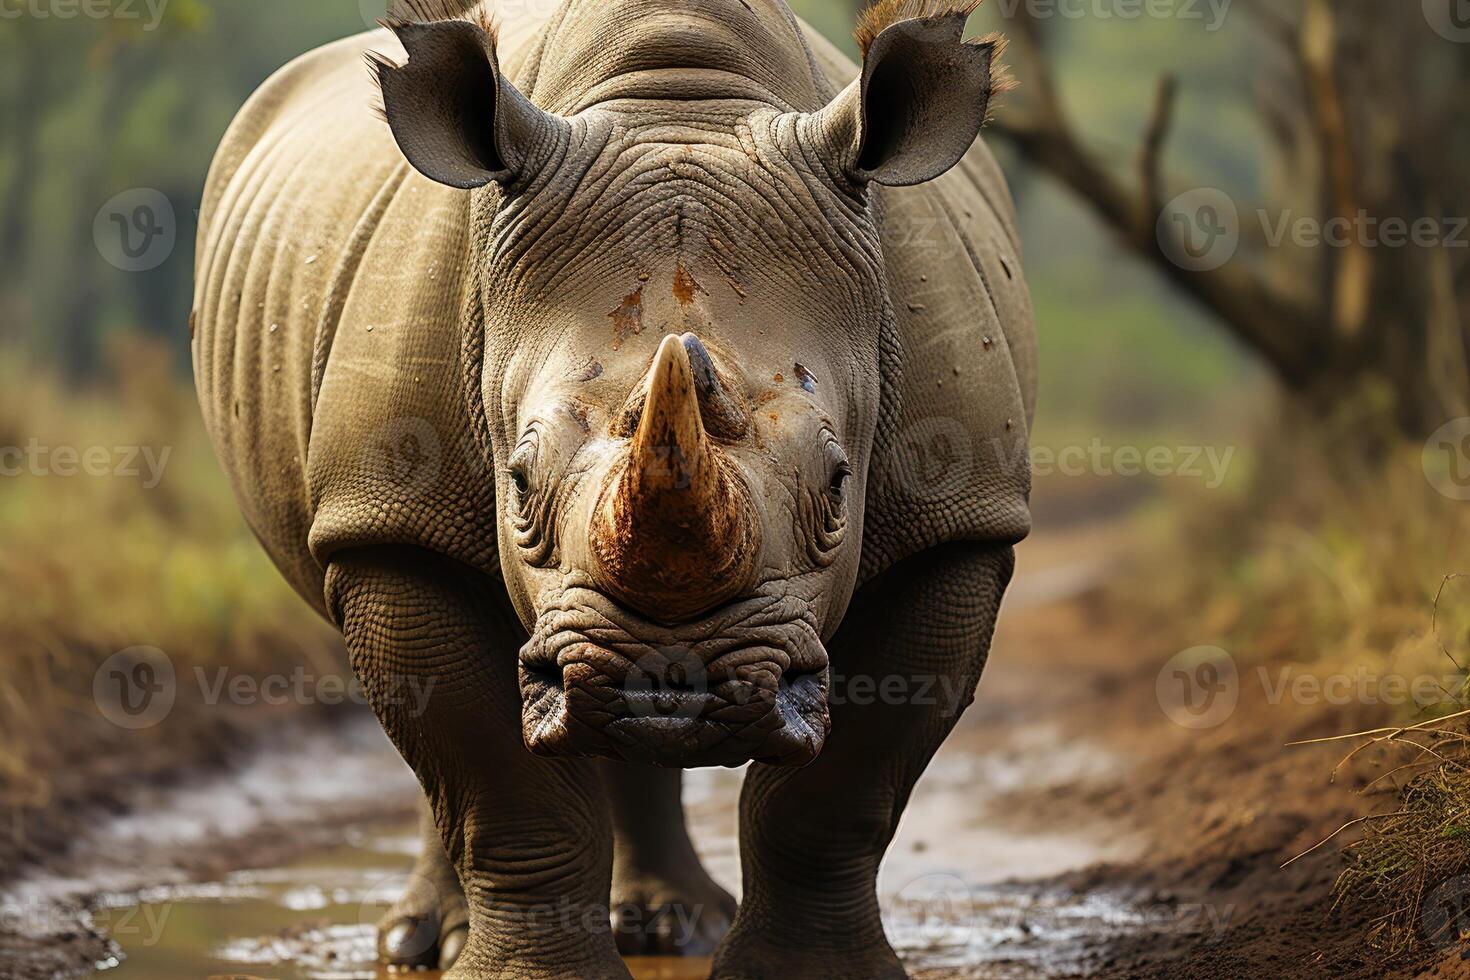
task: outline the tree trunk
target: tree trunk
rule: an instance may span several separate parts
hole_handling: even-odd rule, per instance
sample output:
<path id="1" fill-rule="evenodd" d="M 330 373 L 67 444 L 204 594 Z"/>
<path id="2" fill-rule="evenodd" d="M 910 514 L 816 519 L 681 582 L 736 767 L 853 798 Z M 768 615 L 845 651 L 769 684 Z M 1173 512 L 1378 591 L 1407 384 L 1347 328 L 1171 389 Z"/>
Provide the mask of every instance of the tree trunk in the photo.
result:
<path id="1" fill-rule="evenodd" d="M 1470 147 L 1459 121 L 1470 92 L 1470 44 L 1427 45 L 1419 5 L 1365 0 L 1297 0 L 1294 11 L 1258 2 L 1249 7 L 1266 42 L 1274 42 L 1294 79 L 1268 86 L 1260 106 L 1265 131 L 1275 135 L 1280 166 L 1268 169 L 1282 178 L 1285 205 L 1275 210 L 1291 219 L 1315 218 L 1316 243 L 1305 248 L 1282 242 L 1251 257 L 1245 249 L 1210 267 L 1179 260 L 1187 229 L 1174 242 L 1164 202 L 1185 188 L 1211 188 L 1212 180 L 1165 181 L 1162 157 L 1171 127 L 1176 82 L 1165 77 L 1141 146 L 1136 179 L 1117 175 L 1094 155 L 1071 126 L 1051 70 L 1047 34 L 1056 22 L 1038 22 L 1022 4 L 1011 27 L 1025 57 L 1030 110 L 1017 120 L 1005 115 L 991 130 L 1017 148 L 1024 160 L 1067 186 L 1134 251 L 1268 363 L 1293 401 L 1322 418 L 1376 409 L 1401 439 L 1421 440 L 1448 421 L 1470 415 L 1470 234 L 1455 216 L 1470 214 L 1462 163 Z M 1261 210 L 1232 202 L 1241 217 Z"/>

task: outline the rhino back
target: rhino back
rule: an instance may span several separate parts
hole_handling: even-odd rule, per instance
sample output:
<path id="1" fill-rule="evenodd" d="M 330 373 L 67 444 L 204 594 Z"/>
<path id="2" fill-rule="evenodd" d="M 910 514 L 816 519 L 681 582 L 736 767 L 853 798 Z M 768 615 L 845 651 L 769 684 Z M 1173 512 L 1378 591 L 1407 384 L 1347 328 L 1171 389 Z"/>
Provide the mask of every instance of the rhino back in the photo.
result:
<path id="1" fill-rule="evenodd" d="M 936 546 L 957 541 L 1015 542 L 1030 532 L 1030 465 L 1028 445 L 1038 389 L 1034 312 L 1022 273 L 1016 216 L 1004 175 L 982 139 L 955 170 L 924 186 L 878 189 L 885 263 L 898 329 L 885 351 L 885 407 L 871 465 L 861 580 L 867 581 L 906 558 Z M 826 39 L 808 28 L 808 37 L 819 63 L 837 86 L 857 77 L 858 67 Z"/>
<path id="2" fill-rule="evenodd" d="M 468 195 L 433 184 L 412 172 L 372 109 L 376 95 L 362 60 L 368 48 L 392 51 L 395 43 L 383 31 L 328 45 L 283 68 L 254 95 L 229 129 L 210 172 L 201 211 L 194 320 L 194 370 L 205 422 L 248 522 L 293 587 L 321 610 L 325 563 L 339 549 L 380 542 L 433 547 L 496 574 L 493 481 L 473 461 L 480 458 L 465 405 L 465 319 L 467 312 Z"/>

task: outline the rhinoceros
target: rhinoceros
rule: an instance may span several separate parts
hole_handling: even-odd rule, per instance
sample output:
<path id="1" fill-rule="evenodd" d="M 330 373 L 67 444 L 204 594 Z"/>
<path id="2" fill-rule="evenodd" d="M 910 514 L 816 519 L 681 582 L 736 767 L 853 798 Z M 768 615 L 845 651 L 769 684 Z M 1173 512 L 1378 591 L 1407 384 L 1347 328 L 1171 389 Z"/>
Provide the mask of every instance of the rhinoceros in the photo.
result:
<path id="1" fill-rule="evenodd" d="M 380 925 L 379 954 L 389 965 L 454 966 L 449 977 L 628 977 L 620 952 L 712 955 L 715 977 L 904 976 L 881 922 L 875 875 L 915 782 L 974 696 L 1018 543 L 1030 530 L 1028 436 L 1036 397 L 1035 334 L 1012 205 L 1002 173 L 978 136 L 1005 75 L 999 38 L 965 39 L 976 0 L 883 0 L 862 19 L 860 67 L 777 0 L 559 0 L 439 13 L 420 0 L 404 18 L 304 55 L 265 82 L 226 133 L 206 183 L 198 245 L 192 348 L 204 420 L 248 522 L 290 584 L 340 630 L 373 711 L 425 790 L 424 845 L 411 886 Z M 682 769 L 747 764 L 739 816 L 743 898 L 738 905 L 700 865 L 681 810 Z"/>

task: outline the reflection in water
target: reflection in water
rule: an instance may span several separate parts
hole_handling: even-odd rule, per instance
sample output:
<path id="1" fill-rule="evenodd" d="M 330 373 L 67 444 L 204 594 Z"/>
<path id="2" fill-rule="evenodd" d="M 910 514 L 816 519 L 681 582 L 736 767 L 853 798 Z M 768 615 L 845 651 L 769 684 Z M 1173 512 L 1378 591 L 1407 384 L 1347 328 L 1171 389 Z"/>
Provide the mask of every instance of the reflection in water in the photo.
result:
<path id="1" fill-rule="evenodd" d="M 1040 837 L 1021 847 L 959 804 L 972 797 L 974 785 L 1004 781 L 1002 772 L 974 772 L 974 760 L 941 757 L 922 789 L 886 865 L 880 884 L 889 936 L 911 968 L 940 975 L 996 978 L 1072 975 L 1097 939 L 1135 931 L 1142 923 L 1137 911 L 1098 896 L 1080 897 L 1002 883 L 1023 865 L 1045 873 L 1098 858 L 1084 841 Z M 390 975 L 375 966 L 375 924 L 403 890 L 418 842 L 412 826 L 349 833 L 348 844 L 284 867 L 237 872 L 214 884 L 169 886 L 104 900 L 95 918 L 128 955 L 125 963 L 105 970 L 105 980 L 195 980 L 210 976 L 261 977 L 270 980 L 377 980 Z M 692 832 L 712 874 L 729 888 L 739 891 L 733 819 L 741 774 L 716 769 L 689 774 L 686 796 Z M 638 980 L 679 980 L 708 977 L 708 960 L 630 959 L 629 966 Z M 960 868 L 988 863 L 988 875 L 962 874 Z"/>
<path id="2" fill-rule="evenodd" d="M 360 837 L 351 845 L 287 868 L 237 873 L 218 884 L 149 890 L 136 905 L 120 897 L 98 910 L 95 923 L 112 935 L 128 956 L 125 962 L 102 973 L 106 980 L 193 980 L 216 975 L 265 977 L 271 980 L 371 980 L 400 976 L 374 966 L 374 923 L 400 892 L 406 880 L 403 869 L 417 841 L 410 826 L 391 833 Z M 638 958 L 627 961 L 637 980 L 702 980 L 710 974 L 709 960 Z M 411 975 L 433 980 L 438 973 L 416 972 Z"/>

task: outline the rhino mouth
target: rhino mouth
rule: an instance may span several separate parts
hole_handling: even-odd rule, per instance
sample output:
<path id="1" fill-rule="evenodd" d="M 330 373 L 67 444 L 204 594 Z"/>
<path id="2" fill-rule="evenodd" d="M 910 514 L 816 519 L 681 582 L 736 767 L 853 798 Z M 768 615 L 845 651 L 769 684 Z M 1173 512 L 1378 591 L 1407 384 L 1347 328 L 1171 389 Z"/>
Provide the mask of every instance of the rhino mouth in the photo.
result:
<path id="1" fill-rule="evenodd" d="M 673 767 L 734 766 L 750 761 L 801 767 L 817 757 L 831 725 L 828 710 L 829 664 L 812 616 L 797 599 L 764 597 L 733 603 L 686 627 L 666 627 L 641 620 L 599 594 L 579 590 L 540 617 L 535 633 L 520 653 L 523 736 L 529 750 L 544 756 L 601 756 L 634 763 Z"/>

